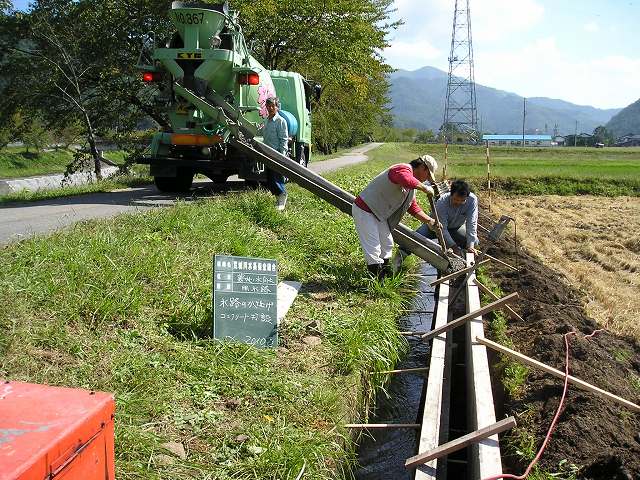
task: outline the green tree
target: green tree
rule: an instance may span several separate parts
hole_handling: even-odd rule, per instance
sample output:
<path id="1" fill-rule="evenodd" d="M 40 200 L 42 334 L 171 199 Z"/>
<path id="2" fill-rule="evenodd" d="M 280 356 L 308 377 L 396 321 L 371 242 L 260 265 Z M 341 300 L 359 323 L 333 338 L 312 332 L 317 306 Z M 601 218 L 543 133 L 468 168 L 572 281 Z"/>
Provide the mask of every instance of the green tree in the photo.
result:
<path id="1" fill-rule="evenodd" d="M 23 132 L 20 139 L 25 145 L 28 154 L 31 147 L 37 152 L 41 152 L 44 148 L 48 146 L 51 140 L 51 135 L 42 120 L 36 117 L 29 122 L 28 127 Z"/>
<path id="2" fill-rule="evenodd" d="M 416 143 L 428 143 L 433 142 L 436 140 L 436 136 L 432 130 L 424 130 L 426 131 L 421 131 L 416 135 L 415 140 Z"/>
<path id="3" fill-rule="evenodd" d="M 399 25 L 390 21 L 393 0 L 290 0 L 285 2 L 273 0 L 257 2 L 253 0 L 233 0 L 231 6 L 239 11 L 245 35 L 253 46 L 254 54 L 267 68 L 297 71 L 323 85 L 324 91 L 319 104 L 315 105 L 314 122 L 314 142 L 324 152 L 333 151 L 339 145 L 351 145 L 370 137 L 386 112 L 387 75 L 392 71 L 379 54 L 387 45 L 387 35 Z"/>
<path id="4" fill-rule="evenodd" d="M 69 123 L 62 126 L 54 131 L 53 134 L 55 138 L 55 142 L 60 145 L 65 149 L 69 149 L 71 145 L 79 141 L 82 137 L 83 129 L 81 124 L 75 123 Z"/>
<path id="5" fill-rule="evenodd" d="M 156 30 L 161 34 L 168 29 L 167 5 L 159 1 L 135 1 L 122 8 L 121 3 L 110 0 L 36 0 L 27 14 L 18 12 L 2 19 L 0 45 L 8 81 L 2 92 L 8 101 L 3 103 L 0 114 L 6 118 L 16 106 L 30 114 L 40 116 L 47 125 L 58 131 L 70 125 L 81 125 L 82 135 L 93 160 L 96 176 L 101 177 L 100 155 L 96 147 L 97 137 L 117 125 L 132 131 L 141 115 L 154 113 L 135 67 L 143 36 L 151 30 Z"/>
<path id="6" fill-rule="evenodd" d="M 606 145 L 610 145 L 614 143 L 615 139 L 613 134 L 607 130 L 605 126 L 599 126 L 594 129 L 593 133 L 594 139 L 594 143 L 601 143 Z"/>

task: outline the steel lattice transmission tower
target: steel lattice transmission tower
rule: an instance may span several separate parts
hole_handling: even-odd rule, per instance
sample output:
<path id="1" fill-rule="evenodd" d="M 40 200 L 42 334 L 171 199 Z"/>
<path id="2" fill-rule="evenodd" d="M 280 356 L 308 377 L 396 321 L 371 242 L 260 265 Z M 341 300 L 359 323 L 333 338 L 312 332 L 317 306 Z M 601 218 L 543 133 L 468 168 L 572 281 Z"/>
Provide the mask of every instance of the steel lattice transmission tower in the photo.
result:
<path id="1" fill-rule="evenodd" d="M 441 134 L 444 138 L 445 142 L 450 143 L 457 138 L 454 134 L 460 132 L 467 142 L 475 143 L 478 139 L 476 93 L 475 88 L 473 50 L 471 24 L 471 16 L 469 6 L 469 0 L 455 0 L 455 7 L 449 59 L 449 67 L 445 109 L 443 124 L 441 128 Z"/>

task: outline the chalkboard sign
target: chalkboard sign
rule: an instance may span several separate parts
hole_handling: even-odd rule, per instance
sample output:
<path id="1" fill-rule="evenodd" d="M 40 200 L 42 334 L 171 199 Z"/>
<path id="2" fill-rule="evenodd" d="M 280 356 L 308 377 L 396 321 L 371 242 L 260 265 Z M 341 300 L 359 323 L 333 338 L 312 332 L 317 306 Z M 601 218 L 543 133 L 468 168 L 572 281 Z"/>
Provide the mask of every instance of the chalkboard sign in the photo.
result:
<path id="1" fill-rule="evenodd" d="M 277 347 L 277 315 L 277 260 L 217 255 L 214 258 L 213 287 L 213 334 L 215 338 L 236 340 L 260 347 Z"/>

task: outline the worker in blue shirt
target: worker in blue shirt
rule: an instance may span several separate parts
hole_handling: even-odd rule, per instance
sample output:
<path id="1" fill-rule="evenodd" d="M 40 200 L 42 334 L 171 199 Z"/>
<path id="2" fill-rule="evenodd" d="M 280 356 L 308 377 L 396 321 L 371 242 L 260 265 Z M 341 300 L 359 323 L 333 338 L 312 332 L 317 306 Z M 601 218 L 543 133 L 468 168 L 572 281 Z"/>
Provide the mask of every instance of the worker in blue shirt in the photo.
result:
<path id="1" fill-rule="evenodd" d="M 435 205 L 442 228 L 445 243 L 448 249 L 452 249 L 455 254 L 462 255 L 464 250 L 478 255 L 476 247 L 479 242 L 477 233 L 478 217 L 478 200 L 475 194 L 471 192 L 468 184 L 461 180 L 455 180 L 450 187 L 450 192 L 440 196 Z M 391 262 L 393 270 L 397 270 L 406 256 L 411 254 L 407 251 L 400 249 Z M 431 240 L 436 238 L 436 231 L 426 225 L 422 225 L 415 231 Z"/>
<path id="2" fill-rule="evenodd" d="M 269 116 L 264 120 L 263 137 L 263 142 L 270 147 L 282 154 L 287 156 L 288 146 L 288 129 L 286 121 L 278 112 L 280 107 L 280 100 L 276 97 L 271 97 L 266 100 L 265 105 Z M 276 210 L 283 211 L 286 205 L 287 199 L 287 195 L 284 176 L 277 172 L 267 168 L 267 186 L 271 193 L 276 196 Z"/>

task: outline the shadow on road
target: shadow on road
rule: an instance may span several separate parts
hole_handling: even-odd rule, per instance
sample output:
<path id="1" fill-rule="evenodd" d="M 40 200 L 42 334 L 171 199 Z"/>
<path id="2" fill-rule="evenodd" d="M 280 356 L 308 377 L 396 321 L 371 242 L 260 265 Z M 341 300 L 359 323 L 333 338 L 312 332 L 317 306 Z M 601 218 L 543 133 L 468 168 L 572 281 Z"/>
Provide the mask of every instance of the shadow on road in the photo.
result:
<path id="1" fill-rule="evenodd" d="M 97 204 L 148 207 L 156 207 L 169 206 L 175 204 L 176 200 L 189 201 L 211 197 L 232 192 L 239 192 L 249 189 L 243 181 L 229 181 L 224 184 L 216 184 L 210 181 L 195 182 L 190 192 L 182 193 L 168 193 L 160 192 L 156 187 L 152 185 L 108 192 L 93 193 L 61 197 L 43 200 L 10 202 L 0 204 L 0 209 L 8 209 L 43 206 L 59 206 L 92 205 Z"/>

